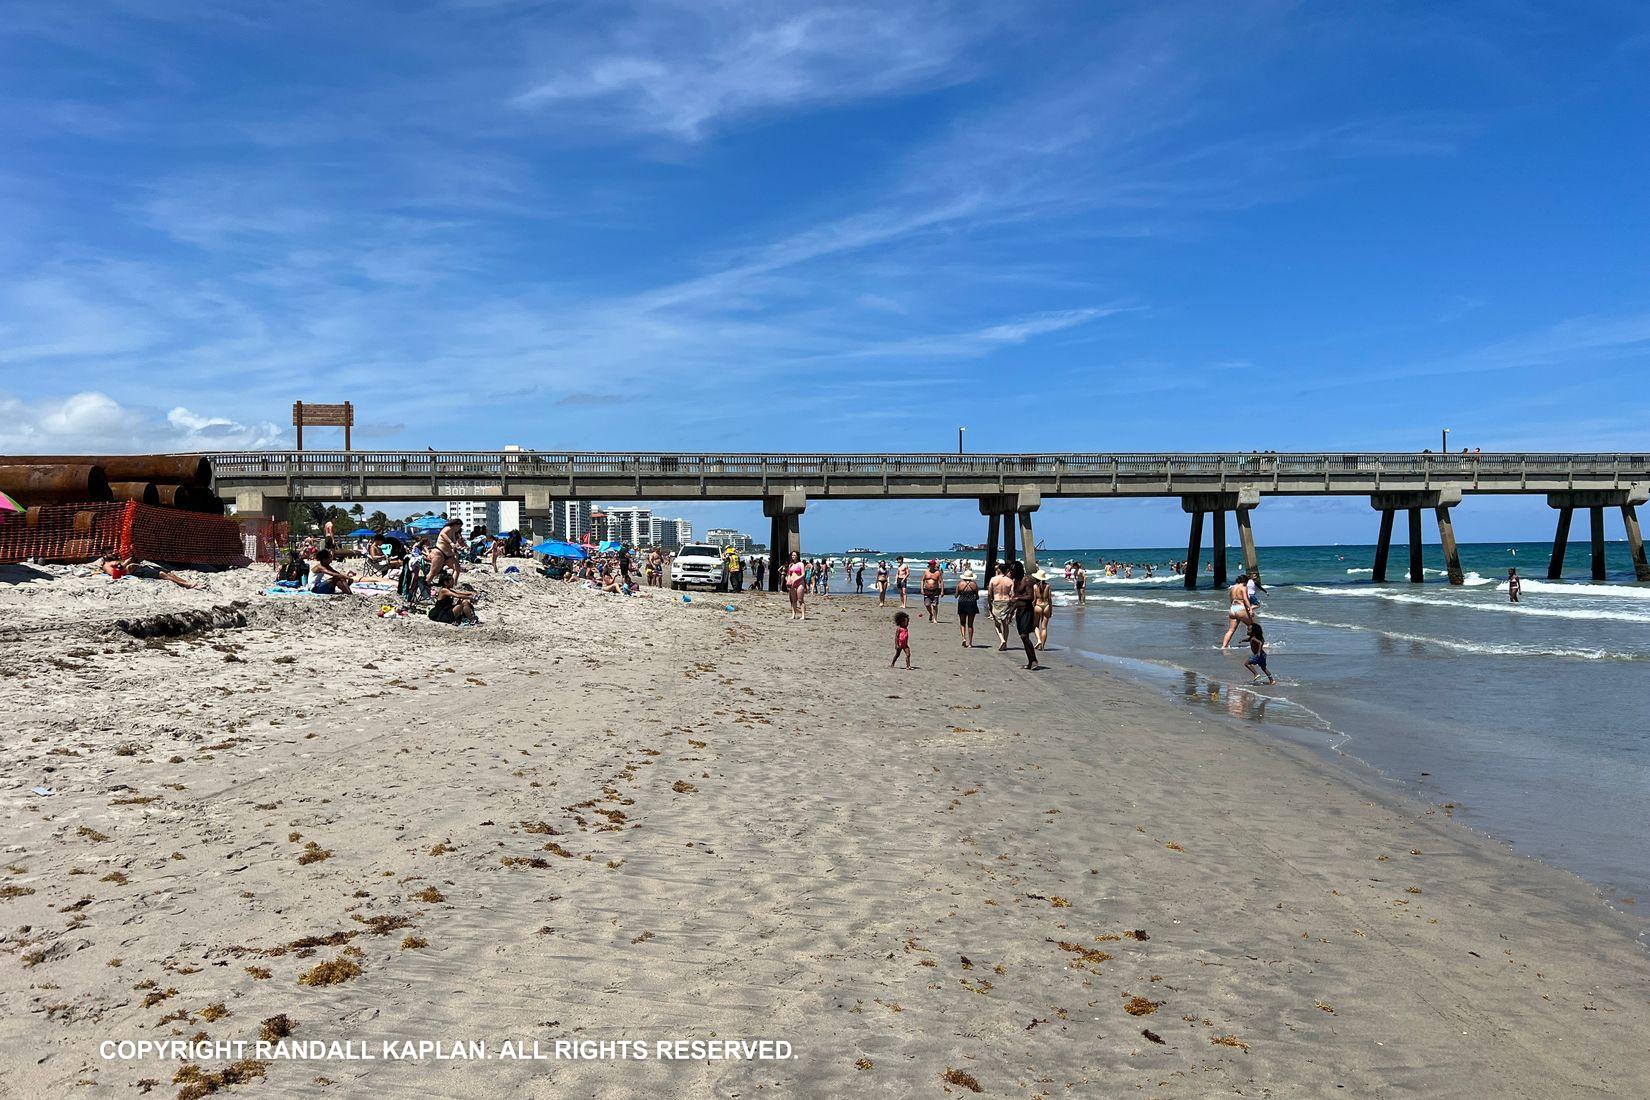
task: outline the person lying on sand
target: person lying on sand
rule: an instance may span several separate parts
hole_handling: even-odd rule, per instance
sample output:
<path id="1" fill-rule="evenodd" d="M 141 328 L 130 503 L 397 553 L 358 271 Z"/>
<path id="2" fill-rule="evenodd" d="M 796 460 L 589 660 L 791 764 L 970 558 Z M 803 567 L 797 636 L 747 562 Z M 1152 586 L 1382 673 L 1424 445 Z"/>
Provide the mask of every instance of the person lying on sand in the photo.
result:
<path id="1" fill-rule="evenodd" d="M 116 580 L 129 576 L 145 579 L 160 579 L 169 581 L 185 589 L 197 589 L 203 585 L 189 581 L 155 563 L 131 558 L 122 558 L 111 549 L 106 549 L 98 559 L 91 563 L 91 568 Z"/>

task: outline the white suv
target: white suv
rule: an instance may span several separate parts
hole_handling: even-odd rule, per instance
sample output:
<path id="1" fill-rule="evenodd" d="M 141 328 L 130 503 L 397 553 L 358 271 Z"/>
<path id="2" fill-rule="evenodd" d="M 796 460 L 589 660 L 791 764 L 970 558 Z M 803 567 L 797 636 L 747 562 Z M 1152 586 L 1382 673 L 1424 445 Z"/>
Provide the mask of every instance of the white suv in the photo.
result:
<path id="1" fill-rule="evenodd" d="M 723 587 L 723 562 L 721 550 L 714 546 L 702 544 L 689 544 L 681 547 L 672 559 L 670 583 L 672 589 L 679 589 L 694 585 L 708 585 L 720 591 Z"/>

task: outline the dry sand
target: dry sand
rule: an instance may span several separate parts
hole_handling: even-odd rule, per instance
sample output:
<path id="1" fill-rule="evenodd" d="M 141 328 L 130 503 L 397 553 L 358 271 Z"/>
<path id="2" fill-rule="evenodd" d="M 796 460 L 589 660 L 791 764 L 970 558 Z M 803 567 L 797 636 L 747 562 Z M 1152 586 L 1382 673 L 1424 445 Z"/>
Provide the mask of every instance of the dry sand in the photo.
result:
<path id="1" fill-rule="evenodd" d="M 778 1038 L 794 1044 L 791 1061 L 279 1061 L 238 1067 L 224 1096 L 972 1095 L 1077 1096 L 1643 1096 L 1650 1092 L 1650 970 L 1630 922 L 1574 877 L 1525 858 L 1299 749 L 1054 652 L 1044 674 L 1024 675 L 1011 654 L 961 650 L 953 623 L 912 623 L 916 670 L 887 669 L 892 626 L 870 600 L 824 600 L 806 624 L 791 623 L 774 597 L 625 600 L 541 581 L 483 578 L 486 626 L 464 629 L 373 616 L 376 601 L 263 598 L 264 569 L 214 574 L 205 593 L 134 580 L 24 577 L 16 568 L 0 576 L 0 690 L 4 690 L 0 1095 L 196 1095 L 217 1083 L 173 1062 L 103 1060 L 103 1039 L 257 1039 L 264 1021 L 285 1014 L 294 1040 L 517 1040 Z M 219 605 L 246 599 L 250 625 L 164 642 L 134 640 L 107 624 L 148 609 Z M 320 963 L 339 983 L 302 985 Z"/>

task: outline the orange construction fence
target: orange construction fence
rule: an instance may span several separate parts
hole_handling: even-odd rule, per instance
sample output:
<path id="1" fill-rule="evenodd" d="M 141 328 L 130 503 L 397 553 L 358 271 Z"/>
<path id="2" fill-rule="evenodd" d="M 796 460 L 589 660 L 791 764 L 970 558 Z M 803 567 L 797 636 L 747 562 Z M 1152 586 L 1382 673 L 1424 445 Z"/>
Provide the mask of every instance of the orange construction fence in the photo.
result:
<path id="1" fill-rule="evenodd" d="M 239 565 L 256 556 L 243 539 L 240 523 L 227 517 L 131 502 L 112 502 L 29 508 L 26 512 L 0 513 L 0 564 L 30 560 L 46 562 L 87 562 L 107 551 L 142 560 L 202 565 Z"/>

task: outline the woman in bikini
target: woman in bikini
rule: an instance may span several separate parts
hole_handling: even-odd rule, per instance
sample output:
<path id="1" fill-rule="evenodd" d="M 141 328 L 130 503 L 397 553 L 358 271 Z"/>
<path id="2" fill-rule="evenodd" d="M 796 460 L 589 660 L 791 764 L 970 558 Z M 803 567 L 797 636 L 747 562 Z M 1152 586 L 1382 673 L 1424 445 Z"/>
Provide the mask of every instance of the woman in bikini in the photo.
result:
<path id="1" fill-rule="evenodd" d="M 807 584 L 807 567 L 802 561 L 798 551 L 792 551 L 785 578 L 785 584 L 790 596 L 793 620 L 805 620 L 805 600 Z"/>
<path id="2" fill-rule="evenodd" d="M 879 607 L 886 604 L 887 593 L 889 582 L 889 573 L 886 561 L 879 560 L 875 578 L 878 595 Z"/>
<path id="3" fill-rule="evenodd" d="M 957 609 L 958 619 L 964 648 L 973 648 L 974 623 L 978 613 L 979 586 L 972 570 L 965 567 L 959 578 L 956 589 Z"/>
<path id="4" fill-rule="evenodd" d="M 1053 611 L 1052 592 L 1046 572 L 1040 569 L 1032 577 L 1034 584 L 1034 595 L 1033 608 L 1036 626 L 1036 646 L 1039 650 L 1046 646 L 1049 624 Z"/>

